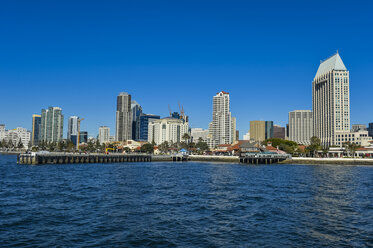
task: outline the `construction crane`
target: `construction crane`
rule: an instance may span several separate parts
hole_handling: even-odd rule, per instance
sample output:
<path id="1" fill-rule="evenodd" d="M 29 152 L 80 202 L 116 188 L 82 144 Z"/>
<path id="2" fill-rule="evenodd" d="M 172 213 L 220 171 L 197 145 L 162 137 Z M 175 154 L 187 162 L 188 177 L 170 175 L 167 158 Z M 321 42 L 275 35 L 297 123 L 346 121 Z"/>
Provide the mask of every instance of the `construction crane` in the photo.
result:
<path id="1" fill-rule="evenodd" d="M 172 116 L 172 111 L 169 103 L 168 106 L 170 117 Z"/>
<path id="2" fill-rule="evenodd" d="M 78 127 L 77 134 L 77 145 L 76 143 L 77 149 L 79 149 L 80 137 L 80 122 L 84 120 L 84 118 L 79 119 L 81 118 L 79 118 L 77 122 L 77 129 Z"/>

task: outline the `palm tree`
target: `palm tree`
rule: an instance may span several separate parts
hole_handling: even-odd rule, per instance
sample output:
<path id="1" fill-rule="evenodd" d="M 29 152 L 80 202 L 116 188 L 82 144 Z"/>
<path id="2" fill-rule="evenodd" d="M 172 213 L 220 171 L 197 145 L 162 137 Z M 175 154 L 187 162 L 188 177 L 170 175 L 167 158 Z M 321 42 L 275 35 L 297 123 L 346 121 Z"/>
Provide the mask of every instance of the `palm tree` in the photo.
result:
<path id="1" fill-rule="evenodd" d="M 190 136 L 188 133 L 185 133 L 182 137 L 182 138 L 187 144 L 189 142 Z"/>

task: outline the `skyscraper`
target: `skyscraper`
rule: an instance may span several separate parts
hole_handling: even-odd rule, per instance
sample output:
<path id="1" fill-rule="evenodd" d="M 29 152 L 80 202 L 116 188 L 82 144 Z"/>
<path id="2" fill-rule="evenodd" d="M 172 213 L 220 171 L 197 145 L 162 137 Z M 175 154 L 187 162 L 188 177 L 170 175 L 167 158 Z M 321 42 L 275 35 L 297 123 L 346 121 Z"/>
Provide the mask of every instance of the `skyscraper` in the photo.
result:
<path id="1" fill-rule="evenodd" d="M 115 136 L 117 141 L 122 141 L 131 140 L 132 138 L 132 123 L 131 102 L 131 95 L 126 92 L 121 92 L 117 97 L 117 101 L 116 122 L 116 134 Z"/>
<path id="2" fill-rule="evenodd" d="M 308 145 L 310 145 L 310 140 L 313 135 L 313 115 L 312 111 L 308 110 L 297 110 L 289 112 L 289 129 L 288 127 L 289 133 L 289 140 L 293 141 L 299 144 Z"/>
<path id="3" fill-rule="evenodd" d="M 273 125 L 273 138 L 276 138 L 285 139 L 285 134 L 286 132 L 285 127 L 282 127 L 278 125 Z"/>
<path id="4" fill-rule="evenodd" d="M 138 141 L 136 140 L 140 140 L 140 117 L 142 114 L 142 108 L 136 101 L 132 101 L 131 103 L 132 119 L 132 139 Z"/>
<path id="5" fill-rule="evenodd" d="M 149 121 L 148 136 L 148 142 L 154 142 L 159 145 L 166 141 L 169 143 L 179 143 L 183 141 L 183 136 L 185 133 L 189 133 L 189 125 L 187 121 L 180 119 L 173 118 L 167 117 L 169 118 L 157 119 L 153 119 Z"/>
<path id="6" fill-rule="evenodd" d="M 63 139 L 63 120 L 64 118 L 62 114 L 62 109 L 58 107 L 50 107 L 47 109 L 42 109 L 41 117 L 40 134 L 40 141 L 51 142 L 57 142 Z"/>
<path id="7" fill-rule="evenodd" d="M 149 123 L 151 120 L 160 119 L 160 116 L 158 115 L 146 114 L 142 114 L 140 117 L 140 141 L 147 141 L 148 139 L 148 133 Z"/>
<path id="8" fill-rule="evenodd" d="M 68 122 L 68 126 L 67 139 L 72 141 L 71 135 L 76 137 L 78 133 L 78 121 L 79 117 L 75 116 L 70 116 Z"/>
<path id="9" fill-rule="evenodd" d="M 338 139 L 342 134 L 343 136 L 350 131 L 350 106 L 349 83 L 349 74 L 338 52 L 336 54 L 321 62 L 312 84 L 313 114 L 313 135 L 319 137 L 323 146 L 329 146 L 339 144 Z"/>
<path id="10" fill-rule="evenodd" d="M 258 141 L 260 142 L 273 137 L 273 121 L 250 121 L 250 138 L 256 141 Z"/>
<path id="11" fill-rule="evenodd" d="M 230 108 L 230 98 L 229 93 L 222 91 L 218 93 L 213 97 L 213 112 L 212 121 L 209 126 L 209 134 L 210 138 L 209 145 L 210 147 L 214 147 L 221 144 L 233 144 L 232 118 Z"/>
<path id="12" fill-rule="evenodd" d="M 368 130 L 367 128 L 368 132 L 368 135 L 371 137 L 373 137 L 373 123 L 369 123 L 368 126 Z"/>
<path id="13" fill-rule="evenodd" d="M 110 134 L 110 128 L 106 126 L 102 126 L 99 128 L 99 132 L 98 139 L 100 144 L 102 144 L 108 142 L 109 142 Z"/>
<path id="14" fill-rule="evenodd" d="M 33 145 L 37 145 L 39 142 L 40 137 L 41 119 L 41 115 L 37 115 L 35 114 L 33 115 L 32 116 L 32 126 L 31 143 Z"/>

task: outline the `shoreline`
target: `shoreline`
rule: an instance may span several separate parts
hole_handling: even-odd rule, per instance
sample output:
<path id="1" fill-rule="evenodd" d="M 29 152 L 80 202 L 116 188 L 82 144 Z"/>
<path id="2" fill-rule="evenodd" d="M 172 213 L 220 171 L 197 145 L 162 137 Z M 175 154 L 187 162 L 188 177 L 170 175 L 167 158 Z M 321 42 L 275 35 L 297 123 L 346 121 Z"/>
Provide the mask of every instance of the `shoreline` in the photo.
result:
<path id="1" fill-rule="evenodd" d="M 290 160 L 285 160 L 278 163 L 281 164 L 287 164 L 314 165 L 324 164 L 339 165 L 369 165 L 373 166 L 373 159 L 355 158 L 310 158 L 298 157 L 294 157 Z"/>

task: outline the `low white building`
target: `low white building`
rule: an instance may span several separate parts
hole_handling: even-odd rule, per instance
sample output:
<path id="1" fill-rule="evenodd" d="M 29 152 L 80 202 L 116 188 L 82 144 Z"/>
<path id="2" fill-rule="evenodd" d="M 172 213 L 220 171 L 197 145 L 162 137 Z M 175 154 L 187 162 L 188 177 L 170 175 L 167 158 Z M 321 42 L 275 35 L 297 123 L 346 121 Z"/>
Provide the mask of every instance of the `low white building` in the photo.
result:
<path id="1" fill-rule="evenodd" d="M 356 132 L 341 132 L 337 134 L 336 135 L 336 145 L 339 146 L 343 146 L 343 143 L 349 142 L 354 143 L 363 147 L 368 146 L 371 144 L 372 139 L 373 138 L 368 135 L 368 131 L 364 130 L 360 130 Z"/>
<path id="2" fill-rule="evenodd" d="M 149 120 L 148 129 L 148 142 L 151 143 L 154 141 L 157 145 L 161 144 L 166 141 L 170 143 L 178 143 L 184 141 L 182 137 L 185 133 L 189 133 L 189 124 L 185 120 L 173 118 L 167 118 L 159 119 L 155 119 Z"/>
<path id="3" fill-rule="evenodd" d="M 207 142 L 209 131 L 201 128 L 191 128 L 191 138 L 192 142 L 196 143 L 198 142 L 200 138 L 204 141 L 202 142 Z"/>

